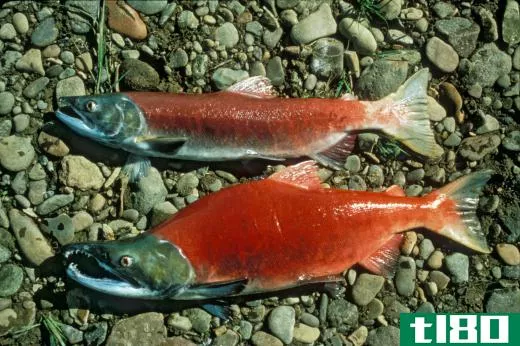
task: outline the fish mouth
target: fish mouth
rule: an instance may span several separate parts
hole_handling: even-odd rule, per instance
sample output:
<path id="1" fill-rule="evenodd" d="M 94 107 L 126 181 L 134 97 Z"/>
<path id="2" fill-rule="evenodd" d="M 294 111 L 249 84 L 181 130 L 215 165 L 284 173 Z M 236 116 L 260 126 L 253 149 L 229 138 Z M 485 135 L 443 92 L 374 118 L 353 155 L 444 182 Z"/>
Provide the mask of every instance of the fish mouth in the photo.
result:
<path id="1" fill-rule="evenodd" d="M 66 125 L 70 128 L 82 135 L 98 139 L 99 135 L 94 125 L 88 118 L 84 116 L 82 112 L 77 109 L 73 104 L 73 100 L 69 97 L 63 97 L 58 100 L 58 104 L 59 108 L 56 112 L 56 116 Z"/>
<path id="2" fill-rule="evenodd" d="M 63 256 L 66 262 L 66 272 L 69 278 L 86 287 L 107 294 L 133 298 L 146 298 L 151 299 L 157 296 L 157 293 L 141 285 L 134 279 L 117 271 L 114 267 L 102 260 L 92 253 L 91 245 L 73 245 L 66 246 L 63 252 Z"/>

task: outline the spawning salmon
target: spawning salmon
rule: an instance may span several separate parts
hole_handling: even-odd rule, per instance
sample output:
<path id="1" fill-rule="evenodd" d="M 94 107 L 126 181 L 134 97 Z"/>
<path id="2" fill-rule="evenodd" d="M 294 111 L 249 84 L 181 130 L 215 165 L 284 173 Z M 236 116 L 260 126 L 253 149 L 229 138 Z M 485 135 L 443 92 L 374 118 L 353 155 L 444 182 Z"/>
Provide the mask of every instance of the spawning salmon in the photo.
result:
<path id="1" fill-rule="evenodd" d="M 476 215 L 478 196 L 491 174 L 487 171 L 476 172 L 461 178 L 423 197 L 406 197 L 402 189 L 395 186 L 384 192 L 365 192 L 323 188 L 320 183 L 315 163 L 308 161 L 283 169 L 266 179 L 229 187 L 201 199 L 175 214 L 172 218 L 148 232 L 133 238 L 107 242 L 81 243 L 66 246 L 63 251 L 69 277 L 83 285 L 108 294 L 134 298 L 196 300 L 276 291 L 310 283 L 339 281 L 343 271 L 357 263 L 376 273 L 383 274 L 389 273 L 398 256 L 403 231 L 423 227 L 482 253 L 490 252 Z"/>
<path id="2" fill-rule="evenodd" d="M 219 161 L 260 158 L 275 160 L 307 156 L 331 168 L 340 168 L 353 145 L 354 131 L 377 130 L 396 139 L 416 153 L 431 158 L 439 157 L 443 153 L 442 149 L 435 141 L 427 112 L 427 87 L 429 74 L 427 69 L 422 69 L 409 78 L 397 91 L 378 101 L 371 102 L 354 100 L 346 97 L 335 99 L 308 98 L 304 99 L 275 97 L 269 80 L 264 77 L 253 77 L 237 83 L 225 91 L 205 94 L 180 94 L 157 92 L 133 92 L 60 98 L 57 117 L 75 132 L 108 146 L 124 150 L 135 155 L 127 169 L 133 179 L 144 175 L 150 162 L 143 157 L 158 157 L 202 161 Z"/>

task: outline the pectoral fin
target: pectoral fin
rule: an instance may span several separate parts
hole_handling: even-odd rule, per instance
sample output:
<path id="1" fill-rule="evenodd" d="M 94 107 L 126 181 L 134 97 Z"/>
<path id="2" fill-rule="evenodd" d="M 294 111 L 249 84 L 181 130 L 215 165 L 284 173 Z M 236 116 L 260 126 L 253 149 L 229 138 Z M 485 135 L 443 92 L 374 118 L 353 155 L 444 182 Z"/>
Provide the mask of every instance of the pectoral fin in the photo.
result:
<path id="1" fill-rule="evenodd" d="M 144 153 L 152 156 L 167 157 L 174 154 L 184 145 L 187 140 L 187 137 L 163 136 L 137 136 L 134 141 L 134 145 Z"/>
<path id="2" fill-rule="evenodd" d="M 129 178 L 129 182 L 136 183 L 143 177 L 147 175 L 151 164 L 149 159 L 145 157 L 133 154 L 130 154 L 127 158 L 126 162 L 122 169 L 122 174 L 124 174 Z"/>
<path id="3" fill-rule="evenodd" d="M 206 284 L 200 284 L 191 286 L 186 294 L 190 295 L 207 298 L 219 298 L 236 295 L 241 293 L 245 288 L 248 282 L 248 279 L 242 279 L 235 281 L 221 282 Z"/>

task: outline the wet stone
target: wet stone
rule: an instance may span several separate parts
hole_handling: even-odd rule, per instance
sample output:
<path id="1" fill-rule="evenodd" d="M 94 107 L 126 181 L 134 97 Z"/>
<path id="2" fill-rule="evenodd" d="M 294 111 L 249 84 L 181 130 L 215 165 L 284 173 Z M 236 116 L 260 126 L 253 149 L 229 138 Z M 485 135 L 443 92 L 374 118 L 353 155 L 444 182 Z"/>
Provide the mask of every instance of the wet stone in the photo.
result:
<path id="1" fill-rule="evenodd" d="M 364 306 L 374 299 L 377 294 L 383 286 L 384 282 L 384 278 L 381 276 L 363 273 L 358 278 L 354 284 L 352 288 L 352 299 L 357 305 Z"/>
<path id="2" fill-rule="evenodd" d="M 217 336 L 212 343 L 213 346 L 234 346 L 238 344 L 239 338 L 238 334 L 235 332 L 231 330 L 227 330 L 224 334 L 220 335 Z"/>
<path id="3" fill-rule="evenodd" d="M 412 295 L 415 289 L 416 265 L 414 260 L 410 257 L 401 257 L 398 263 L 397 270 L 395 278 L 395 283 L 397 291 L 400 295 L 408 297 Z"/>
<path id="4" fill-rule="evenodd" d="M 295 311 L 293 307 L 287 306 L 280 306 L 273 309 L 270 314 L 268 318 L 268 325 L 271 332 L 283 342 L 286 344 L 290 344 L 293 338 L 293 330 L 295 323 Z"/>

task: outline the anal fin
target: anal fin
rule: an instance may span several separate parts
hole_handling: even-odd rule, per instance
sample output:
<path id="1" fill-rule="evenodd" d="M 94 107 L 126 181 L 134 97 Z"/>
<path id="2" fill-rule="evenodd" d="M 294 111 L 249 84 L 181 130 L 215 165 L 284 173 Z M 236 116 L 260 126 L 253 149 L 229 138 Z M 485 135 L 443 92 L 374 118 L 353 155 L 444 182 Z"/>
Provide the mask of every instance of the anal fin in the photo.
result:
<path id="1" fill-rule="evenodd" d="M 356 134 L 346 133 L 344 137 L 329 148 L 322 152 L 309 155 L 312 158 L 317 161 L 326 166 L 337 170 L 342 169 L 347 156 L 351 153 L 354 147 L 357 136 Z"/>
<path id="2" fill-rule="evenodd" d="M 314 161 L 306 161 L 287 167 L 275 173 L 268 178 L 269 179 L 307 189 L 316 189 L 321 188 L 321 182 L 317 173 L 318 169 Z"/>
<path id="3" fill-rule="evenodd" d="M 400 248 L 404 235 L 400 233 L 394 235 L 380 248 L 377 251 L 358 263 L 360 265 L 373 273 L 387 277 L 392 277 L 396 269 L 396 265 L 400 255 Z"/>

